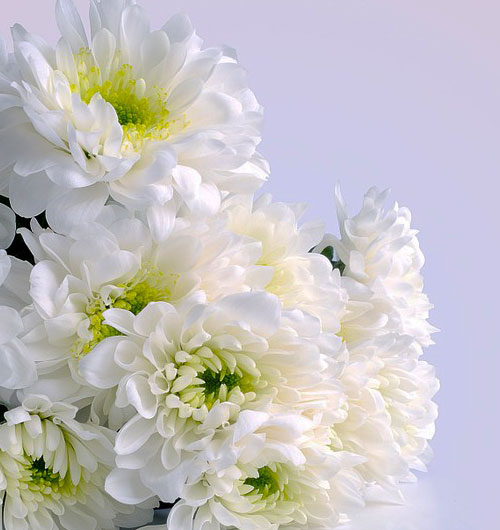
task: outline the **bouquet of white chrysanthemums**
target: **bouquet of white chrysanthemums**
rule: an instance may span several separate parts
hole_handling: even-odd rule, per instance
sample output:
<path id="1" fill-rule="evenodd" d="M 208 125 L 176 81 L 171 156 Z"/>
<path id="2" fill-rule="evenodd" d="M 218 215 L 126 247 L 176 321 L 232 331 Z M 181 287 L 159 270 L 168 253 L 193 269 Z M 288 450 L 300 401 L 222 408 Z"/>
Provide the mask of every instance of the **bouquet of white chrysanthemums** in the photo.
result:
<path id="1" fill-rule="evenodd" d="M 62 36 L 54 48 L 19 25 L 12 27 L 13 53 L 0 45 L 0 190 L 5 199 L 0 212 L 0 258 L 0 496 L 3 530 L 106 530 L 150 524 L 156 506 L 170 504 L 168 530 L 222 530 L 330 529 L 363 506 L 368 492 L 382 488 L 397 500 L 400 482 L 412 478 L 411 470 L 425 470 L 438 409 L 431 399 L 439 387 L 432 367 L 420 359 L 434 329 L 428 322 L 429 305 L 420 273 L 424 260 L 406 208 L 384 209 L 385 193 L 368 190 L 360 213 L 350 218 L 338 189 L 336 197 L 341 237 L 324 235 L 320 223 L 299 224 L 304 206 L 273 202 L 269 195 L 255 195 L 268 176 L 268 165 L 257 151 L 262 113 L 231 48 L 204 48 L 186 16 L 174 16 L 160 30 L 151 31 L 144 10 L 132 0 L 90 0 L 90 36 L 70 0 L 57 1 L 56 18 Z"/>

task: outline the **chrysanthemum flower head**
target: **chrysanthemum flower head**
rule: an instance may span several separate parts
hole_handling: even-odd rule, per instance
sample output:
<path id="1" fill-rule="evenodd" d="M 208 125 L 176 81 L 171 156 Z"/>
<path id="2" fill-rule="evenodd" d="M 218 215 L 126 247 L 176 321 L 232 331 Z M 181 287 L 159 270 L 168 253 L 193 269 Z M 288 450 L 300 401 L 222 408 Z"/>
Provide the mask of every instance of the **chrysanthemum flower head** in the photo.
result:
<path id="1" fill-rule="evenodd" d="M 104 481 L 113 463 L 112 433 L 106 429 L 80 423 L 75 420 L 77 408 L 63 403 L 52 403 L 47 397 L 34 395 L 25 399 L 22 406 L 4 413 L 6 422 L 0 425 L 0 490 L 3 500 L 3 523 L 6 530 L 81 530 L 85 528 L 98 528 L 104 530 L 116 530 L 120 524 L 117 517 L 126 525 L 126 516 L 134 513 L 135 509 L 120 504 L 109 497 L 104 490 Z M 141 508 L 134 514 L 133 521 L 149 522 L 153 516 L 151 510 Z"/>
<path id="2" fill-rule="evenodd" d="M 255 200 L 251 196 L 238 196 L 230 198 L 224 202 L 223 209 L 228 218 L 229 227 L 235 232 L 252 238 L 261 243 L 262 251 L 257 264 L 272 269 L 273 275 L 265 290 L 278 296 L 286 309 L 297 308 L 308 312 L 318 317 L 326 331 L 338 331 L 340 326 L 339 317 L 344 309 L 346 298 L 345 293 L 341 286 L 338 271 L 333 272 L 330 262 L 322 255 L 310 252 L 320 241 L 324 234 L 323 223 L 313 222 L 298 225 L 305 208 L 302 204 L 290 205 L 273 201 L 268 193 Z"/>
<path id="3" fill-rule="evenodd" d="M 424 264 L 424 257 L 420 249 L 416 230 L 411 228 L 411 215 L 408 209 L 395 204 L 392 208 L 385 209 L 384 204 L 387 198 L 388 192 L 379 193 L 376 188 L 372 188 L 366 193 L 361 210 L 354 217 L 349 215 L 338 186 L 336 192 L 337 211 L 341 236 L 340 240 L 332 236 L 327 236 L 321 246 L 332 245 L 345 267 L 344 275 L 369 288 L 373 294 L 372 302 L 385 305 L 383 310 L 387 316 L 387 329 L 392 329 L 396 332 L 413 336 L 424 347 L 432 344 L 431 334 L 437 330 L 428 322 L 429 312 L 432 306 L 423 290 L 423 282 L 421 271 Z"/>
<path id="4" fill-rule="evenodd" d="M 271 415 L 247 411 L 242 413 L 236 424 L 220 434 L 216 448 L 207 458 L 210 464 L 196 484 L 189 485 L 184 489 L 181 501 L 172 509 L 167 527 L 191 530 L 205 525 L 216 530 L 230 528 L 245 530 L 276 530 L 280 528 L 303 528 L 324 529 L 333 528 L 339 521 L 342 511 L 360 501 L 359 491 L 355 493 L 358 484 L 347 479 L 349 471 L 359 460 L 355 456 L 333 450 L 314 433 L 314 423 L 302 416 L 293 414 Z"/>
<path id="5" fill-rule="evenodd" d="M 363 456 L 367 459 L 357 469 L 366 482 L 379 484 L 399 498 L 399 482 L 407 478 L 411 469 L 424 470 L 431 453 L 428 442 L 433 437 L 437 408 L 432 399 L 439 386 L 431 367 L 419 359 L 423 352 L 422 348 L 432 343 L 431 335 L 436 329 L 427 322 L 431 305 L 423 290 L 421 271 L 424 261 L 414 229 L 410 227 L 411 217 L 409 211 L 396 205 L 388 210 L 383 207 L 388 193 L 379 193 L 374 187 L 366 193 L 360 212 L 351 217 L 337 187 L 337 206 L 341 237 L 327 236 L 316 250 L 331 249 L 342 270 L 342 284 L 347 294 L 347 304 L 341 319 L 341 333 L 349 354 L 349 360 L 341 377 L 347 396 L 345 421 L 335 426 L 338 446 Z"/>
<path id="6" fill-rule="evenodd" d="M 186 16 L 174 16 L 159 30 L 151 31 L 145 11 L 133 1 L 100 0 L 90 3 L 90 40 L 71 0 L 57 0 L 56 17 L 62 36 L 55 49 L 17 24 L 13 29 L 14 55 L 0 62 L 5 117 L 9 118 L 2 132 L 0 153 L 14 210 L 22 216 L 33 216 L 47 209 L 47 215 L 54 229 L 67 230 L 96 215 L 109 196 L 132 209 L 146 209 L 158 240 L 165 236 L 165 224 L 157 221 L 159 216 L 173 217 L 180 208 L 198 212 L 213 212 L 218 208 L 221 192 L 253 190 L 266 176 L 268 170 L 254 150 L 260 139 L 259 128 L 261 108 L 246 85 L 245 76 L 231 51 L 224 48 L 201 49 L 201 43 Z"/>
<path id="7" fill-rule="evenodd" d="M 206 222 L 179 222 L 166 240 L 156 243 L 147 224 L 128 214 L 123 207 L 104 208 L 102 223 L 94 223 L 72 237 L 41 230 L 34 225 L 34 232 L 22 232 L 37 260 L 29 279 L 33 307 L 28 309 L 26 318 L 27 330 L 24 339 L 33 360 L 37 362 L 40 377 L 32 391 L 48 393 L 53 399 L 70 399 L 74 402 L 95 396 L 98 390 L 86 387 L 78 372 L 80 361 L 104 339 L 122 334 L 105 319 L 106 310 L 113 309 L 125 310 L 132 318 L 153 302 L 164 302 L 177 305 L 197 291 L 207 302 L 229 293 L 242 292 L 261 287 L 269 281 L 270 271 L 254 265 L 260 250 L 259 243 L 237 235 L 227 230 L 221 220 L 213 219 Z M 66 383 L 57 385 L 50 384 L 54 377 Z"/>
<path id="8" fill-rule="evenodd" d="M 128 482 L 146 499 L 156 493 L 165 502 L 174 502 L 203 460 L 198 454 L 210 445 L 215 434 L 237 421 L 242 410 L 266 410 L 270 404 L 279 409 L 293 410 L 311 418 L 318 414 L 329 419 L 334 414 L 342 391 L 330 378 L 330 364 L 341 351 L 340 342 L 334 335 L 322 336 L 318 321 L 309 315 L 282 312 L 277 298 L 265 292 L 230 295 L 210 304 L 198 304 L 176 308 L 163 302 L 151 304 L 135 317 L 120 309 L 106 310 L 105 321 L 124 335 L 105 339 L 80 362 L 81 374 L 90 384 L 107 390 L 118 385 L 115 402 L 118 407 L 133 406 L 137 413 L 120 431 L 116 443 L 118 469 L 111 474 L 109 491 L 123 502 L 130 502 L 130 495 L 121 484 Z"/>

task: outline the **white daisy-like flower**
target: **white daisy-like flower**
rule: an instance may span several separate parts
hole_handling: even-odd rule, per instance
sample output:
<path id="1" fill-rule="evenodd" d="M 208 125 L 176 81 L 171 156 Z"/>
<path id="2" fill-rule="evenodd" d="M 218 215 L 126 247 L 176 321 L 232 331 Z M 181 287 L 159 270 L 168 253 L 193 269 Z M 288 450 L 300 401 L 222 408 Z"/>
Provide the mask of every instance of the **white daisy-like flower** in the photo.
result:
<path id="1" fill-rule="evenodd" d="M 423 347 L 432 345 L 431 334 L 437 330 L 428 322 L 429 312 L 432 306 L 423 290 L 423 280 L 421 272 L 424 262 L 424 257 L 420 249 L 416 230 L 411 228 L 411 213 L 407 208 L 399 207 L 397 203 L 390 209 L 385 210 L 384 205 L 388 192 L 379 193 L 376 188 L 372 188 L 366 193 L 361 210 L 353 217 L 349 216 L 338 186 L 336 192 L 337 211 L 341 236 L 340 240 L 329 234 L 321 244 L 322 249 L 329 244 L 333 247 L 345 267 L 344 275 L 368 287 L 373 292 L 372 301 L 383 305 L 388 319 L 386 329 L 393 330 L 397 333 L 413 336 Z"/>
<path id="2" fill-rule="evenodd" d="M 339 521 L 342 513 L 351 512 L 363 502 L 355 482 L 349 481 L 349 471 L 360 459 L 346 453 L 334 451 L 315 431 L 313 422 L 294 414 L 270 415 L 260 412 L 245 411 L 241 413 L 237 423 L 217 435 L 211 447 L 203 456 L 208 462 L 207 468 L 197 481 L 193 481 L 185 487 L 180 501 L 172 509 L 167 522 L 167 528 L 188 530 L 207 528 L 215 530 L 231 528 L 243 530 L 275 530 L 279 528 L 296 529 L 332 529 Z"/>
<path id="3" fill-rule="evenodd" d="M 104 481 L 113 463 L 113 433 L 103 428 L 80 423 L 75 420 L 77 408 L 64 403 L 52 403 L 47 397 L 34 395 L 25 399 L 21 406 L 4 413 L 6 423 L 0 424 L 0 495 L 3 502 L 3 529 L 8 530 L 81 530 L 86 529 L 115 530 L 121 525 L 131 527 L 151 521 L 153 511 L 145 506 L 137 509 L 120 504 L 108 496 L 104 490 Z"/>
<path id="4" fill-rule="evenodd" d="M 221 220 L 212 219 L 207 222 L 178 222 L 169 237 L 161 243 L 156 244 L 146 224 L 128 214 L 124 208 L 114 206 L 103 209 L 103 224 L 89 224 L 75 238 L 41 230 L 34 225 L 34 233 L 24 230 L 23 234 L 37 261 L 29 280 L 33 306 L 24 317 L 27 331 L 23 338 L 32 359 L 37 362 L 39 380 L 29 391 L 48 395 L 53 399 L 75 402 L 96 396 L 97 391 L 84 383 L 79 374 L 79 362 L 104 338 L 121 333 L 104 321 L 104 312 L 112 307 L 128 311 L 131 317 L 138 314 L 151 302 L 161 301 L 178 304 L 198 290 L 208 300 L 213 300 L 226 294 L 261 288 L 268 282 L 272 271 L 254 265 L 260 253 L 260 244 L 256 242 L 229 232 Z"/>
<path id="5" fill-rule="evenodd" d="M 279 300 L 268 292 L 232 294 L 210 304 L 192 304 L 177 308 L 164 302 L 150 304 L 137 316 L 120 309 L 111 309 L 105 312 L 105 323 L 120 331 L 124 335 L 104 339 L 80 363 L 81 374 L 91 384 L 104 390 L 117 386 L 116 403 L 120 408 L 131 404 L 138 413 L 119 432 L 116 443 L 118 469 L 113 471 L 108 482 L 108 491 L 124 502 L 133 502 L 157 494 L 164 502 L 173 502 L 181 495 L 182 489 L 199 467 L 198 453 L 210 444 L 215 433 L 236 421 L 242 410 L 265 410 L 270 404 L 313 418 L 319 413 L 323 422 L 333 423 L 344 395 L 332 373 L 337 368 L 335 359 L 343 354 L 340 341 L 334 334 L 321 334 L 319 320 L 299 312 L 282 312 Z M 139 497 L 133 497 L 123 483 L 130 484 Z"/>
<path id="6" fill-rule="evenodd" d="M 237 233 L 250 237 L 262 243 L 262 252 L 257 263 L 262 266 L 273 267 L 273 277 L 265 289 L 280 298 L 284 307 L 288 309 L 298 308 L 319 317 L 326 331 L 338 332 L 340 328 L 339 315 L 343 312 L 347 296 L 342 288 L 338 271 L 332 272 L 331 263 L 322 255 L 310 252 L 320 241 L 324 233 L 322 223 L 312 222 L 299 226 L 299 221 L 306 207 L 302 204 L 292 205 L 272 201 L 272 197 L 267 193 L 254 201 L 252 196 L 239 196 L 231 198 L 223 204 L 230 228 Z"/>
<path id="7" fill-rule="evenodd" d="M 159 30 L 151 31 L 145 11 L 132 0 L 90 0 L 90 39 L 86 35 L 82 21 L 71 0 L 57 0 L 56 18 L 62 36 L 55 49 L 17 24 L 13 29 L 14 55 L 9 58 L 4 47 L 0 47 L 0 91 L 2 95 L 0 149 L 1 166 L 8 181 L 8 191 L 14 210 L 20 215 L 31 217 L 45 210 L 53 229 L 65 231 L 96 215 L 109 196 L 132 209 L 146 209 L 157 240 L 165 237 L 165 224 L 157 220 L 164 216 L 173 217 L 179 208 L 199 212 L 213 212 L 219 207 L 220 193 L 254 191 L 267 176 L 267 164 L 256 154 L 262 110 L 246 83 L 245 74 L 237 62 L 233 51 L 226 48 L 203 48 L 186 16 L 175 15 Z"/>
<path id="8" fill-rule="evenodd" d="M 367 484 L 378 484 L 394 494 L 396 499 L 399 495 L 399 482 L 409 476 L 409 469 L 424 470 L 431 453 L 427 441 L 433 437 L 437 408 L 432 399 L 439 386 L 431 367 L 420 359 L 422 348 L 432 343 L 430 336 L 435 330 L 427 321 L 431 306 L 423 290 L 421 270 L 424 260 L 418 244 L 415 230 L 411 229 L 409 211 L 396 205 L 386 212 L 382 206 L 387 196 L 372 189 L 367 193 L 361 211 L 352 218 L 347 215 L 343 200 L 337 188 L 337 202 L 341 239 L 328 235 L 316 250 L 330 249 L 336 255 L 331 258 L 342 271 L 342 284 L 348 295 L 346 309 L 341 318 L 341 333 L 349 352 L 349 362 L 341 377 L 347 396 L 346 421 L 335 426 L 339 446 L 365 457 L 366 461 L 357 468 Z"/>
<path id="9" fill-rule="evenodd" d="M 25 329 L 21 316 L 18 310 L 27 304 L 26 282 L 28 282 L 31 267 L 23 262 L 7 255 L 4 250 L 0 250 L 0 387 L 7 389 L 17 389 L 24 388 L 35 382 L 37 376 L 34 362 L 29 357 L 26 347 L 19 337 L 24 333 Z"/>

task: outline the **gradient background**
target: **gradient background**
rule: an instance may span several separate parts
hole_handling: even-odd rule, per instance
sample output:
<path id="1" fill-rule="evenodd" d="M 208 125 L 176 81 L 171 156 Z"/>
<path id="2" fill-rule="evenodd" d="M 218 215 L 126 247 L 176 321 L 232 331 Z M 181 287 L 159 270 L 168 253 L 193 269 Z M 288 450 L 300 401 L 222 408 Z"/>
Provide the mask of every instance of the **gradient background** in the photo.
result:
<path id="1" fill-rule="evenodd" d="M 142 0 L 158 28 L 172 12 L 186 11 L 209 46 L 223 43 L 235 47 L 244 66 L 249 70 L 250 84 L 267 111 L 262 152 L 270 161 L 274 173 L 266 188 L 280 201 L 306 201 L 310 206 L 309 218 L 323 217 L 329 229 L 336 231 L 332 199 L 334 183 L 340 180 L 347 200 L 355 209 L 368 186 L 392 187 L 394 199 L 411 208 L 427 260 L 425 271 L 427 290 L 436 307 L 431 320 L 442 330 L 426 357 L 437 366 L 443 389 L 439 392 L 440 416 L 434 446 L 436 457 L 417 487 L 407 487 L 408 505 L 403 507 L 374 506 L 344 530 L 494 530 L 500 528 L 498 503 L 500 376 L 498 337 L 500 330 L 499 279 L 500 57 L 500 4 L 495 0 Z M 0 30 L 4 36 L 17 20 L 54 43 L 57 37 L 52 0 L 3 0 Z M 87 0 L 75 2 L 86 11 Z"/>

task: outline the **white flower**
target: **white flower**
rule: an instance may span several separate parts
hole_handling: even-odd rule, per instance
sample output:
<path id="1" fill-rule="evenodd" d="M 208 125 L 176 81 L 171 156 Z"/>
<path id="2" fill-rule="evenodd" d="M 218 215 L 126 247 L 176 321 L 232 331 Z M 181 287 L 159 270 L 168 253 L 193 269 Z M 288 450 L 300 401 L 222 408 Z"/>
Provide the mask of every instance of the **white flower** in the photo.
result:
<path id="1" fill-rule="evenodd" d="M 219 434 L 210 449 L 203 456 L 209 463 L 197 481 L 193 481 L 184 488 L 181 499 L 171 511 L 167 524 L 169 529 L 181 528 L 185 530 L 208 528 L 215 530 L 230 528 L 245 530 L 275 530 L 282 528 L 332 529 L 339 521 L 341 513 L 347 510 L 351 512 L 361 501 L 357 484 L 349 479 L 350 468 L 360 460 L 347 453 L 332 451 L 328 440 L 319 439 L 312 422 L 294 414 L 270 415 L 245 411 L 240 416 L 237 423 Z"/>
<path id="2" fill-rule="evenodd" d="M 77 409 L 64 403 L 51 403 L 46 397 L 33 395 L 25 399 L 22 406 L 4 413 L 6 422 L 0 426 L 0 494 L 3 499 L 3 527 L 8 530 L 81 530 L 85 529 L 116 530 L 121 523 L 129 527 L 151 521 L 152 511 L 145 508 L 134 509 L 114 501 L 104 492 L 104 480 L 113 464 L 112 433 L 106 429 L 80 423 L 75 420 Z M 127 514 L 132 516 L 127 524 Z"/>
<path id="3" fill-rule="evenodd" d="M 333 271 L 330 263 L 323 255 L 309 252 L 316 246 L 323 236 L 323 227 L 321 223 L 313 222 L 307 223 L 299 227 L 298 223 L 305 209 L 304 205 L 289 205 L 272 201 L 271 196 L 266 194 L 254 202 L 251 196 L 237 196 L 226 201 L 223 205 L 231 229 L 236 232 L 253 238 L 262 243 L 262 252 L 257 263 L 262 266 L 273 267 L 273 277 L 265 289 L 280 298 L 284 307 L 288 309 L 298 308 L 316 316 L 320 319 L 325 330 L 337 332 L 340 328 L 339 315 L 344 309 L 346 297 L 341 285 L 339 271 Z"/>
<path id="4" fill-rule="evenodd" d="M 16 226 L 16 221 L 14 212 L 10 208 L 3 204 L 0 204 L 0 249 L 5 249 L 9 247 L 14 239 Z"/>
<path id="5" fill-rule="evenodd" d="M 411 215 L 408 209 L 395 204 L 391 209 L 385 210 L 384 205 L 388 192 L 380 193 L 373 187 L 366 193 L 360 213 L 349 218 L 344 201 L 337 186 L 336 193 L 337 208 L 341 240 L 329 235 L 320 246 L 332 245 L 345 267 L 344 275 L 368 287 L 373 292 L 372 301 L 384 304 L 388 321 L 385 327 L 398 333 L 412 336 L 424 347 L 433 343 L 429 335 L 437 330 L 428 322 L 429 310 L 433 308 L 423 290 L 423 280 L 420 272 L 425 260 L 416 237 L 417 231 L 410 227 Z"/>
<path id="6" fill-rule="evenodd" d="M 386 212 L 383 207 L 386 196 L 372 189 L 366 194 L 361 211 L 353 217 L 348 216 L 339 190 L 337 188 L 337 202 L 341 239 L 328 235 L 316 250 L 333 247 L 338 266 L 343 269 L 342 284 L 348 295 L 345 313 L 341 317 L 341 333 L 349 352 L 349 361 L 341 377 L 347 396 L 346 420 L 335 426 L 339 447 L 363 456 L 367 460 L 357 468 L 366 483 L 381 485 L 398 498 L 400 481 L 408 477 L 409 469 L 424 470 L 431 453 L 427 443 L 433 437 L 437 408 L 432 399 L 439 386 L 431 367 L 420 359 L 422 348 L 432 343 L 430 335 L 435 329 L 427 321 L 431 306 L 423 290 L 423 280 L 420 272 L 424 261 L 414 230 L 410 228 L 410 211 L 396 205 Z"/>
<path id="7" fill-rule="evenodd" d="M 91 0 L 90 5 L 90 40 L 71 0 L 57 0 L 56 19 L 62 35 L 55 49 L 17 24 L 13 29 L 14 55 L 9 61 L 4 51 L 0 56 L 2 104 L 0 146 L 1 168 L 12 166 L 14 171 L 5 173 L 9 180 L 9 194 L 14 210 L 21 215 L 30 217 L 47 209 L 48 222 L 59 231 L 67 230 L 96 215 L 109 196 L 132 209 L 148 208 L 148 217 L 158 239 L 165 236 L 165 225 L 156 221 L 159 216 L 173 217 L 179 207 L 198 212 L 213 212 L 219 207 L 220 192 L 255 190 L 267 175 L 267 166 L 256 153 L 262 110 L 247 87 L 245 76 L 232 51 L 226 48 L 202 48 L 188 18 L 178 15 L 173 17 L 159 30 L 151 32 L 145 11 L 132 0 Z"/>
<path id="8" fill-rule="evenodd" d="M 0 250 L 0 387 L 7 389 L 17 389 L 26 387 L 35 382 L 36 378 L 36 370 L 34 362 L 29 358 L 26 347 L 19 337 L 24 331 L 24 325 L 18 310 L 26 304 L 23 295 L 28 281 L 30 268 L 23 262 L 8 256 L 5 251 Z"/>
<path id="9" fill-rule="evenodd" d="M 260 254 L 260 244 L 229 232 L 220 220 L 214 218 L 208 222 L 178 222 L 168 238 L 159 244 L 155 243 L 150 231 L 142 221 L 127 214 L 125 209 L 114 206 L 103 210 L 103 224 L 89 224 L 73 238 L 34 228 L 34 233 L 25 230 L 23 234 L 38 261 L 30 276 L 30 292 L 34 306 L 25 316 L 27 331 L 23 339 L 38 367 L 39 380 L 29 391 L 47 394 L 53 399 L 76 402 L 96 395 L 97 390 L 90 387 L 79 377 L 78 368 L 80 360 L 105 337 L 119 335 L 117 330 L 104 322 L 104 312 L 112 307 L 130 311 L 130 317 L 139 313 L 148 303 L 162 301 L 177 304 L 197 291 L 210 301 L 225 294 L 260 288 L 268 282 L 272 271 L 253 265 Z"/>
<path id="10" fill-rule="evenodd" d="M 105 389 L 118 385 L 116 403 L 120 408 L 131 404 L 138 413 L 119 432 L 116 443 L 118 469 L 112 472 L 108 481 L 108 491 L 123 502 L 136 502 L 156 494 L 165 502 L 173 502 L 181 495 L 183 486 L 201 465 L 198 453 L 209 446 L 215 433 L 238 420 L 241 410 L 265 410 L 272 402 L 275 408 L 295 411 L 313 419 L 319 414 L 321 420 L 332 424 L 344 395 L 332 374 L 336 367 L 335 357 L 343 354 L 340 340 L 333 335 L 321 334 L 318 320 L 301 312 L 281 313 L 279 300 L 272 295 L 262 292 L 230 295 L 212 304 L 196 304 L 177 309 L 164 302 L 149 304 L 137 317 L 121 309 L 111 309 L 105 312 L 105 321 L 124 335 L 104 339 L 79 363 L 82 376 L 92 385 Z M 133 484 L 138 497 L 131 497 L 123 483 Z"/>

